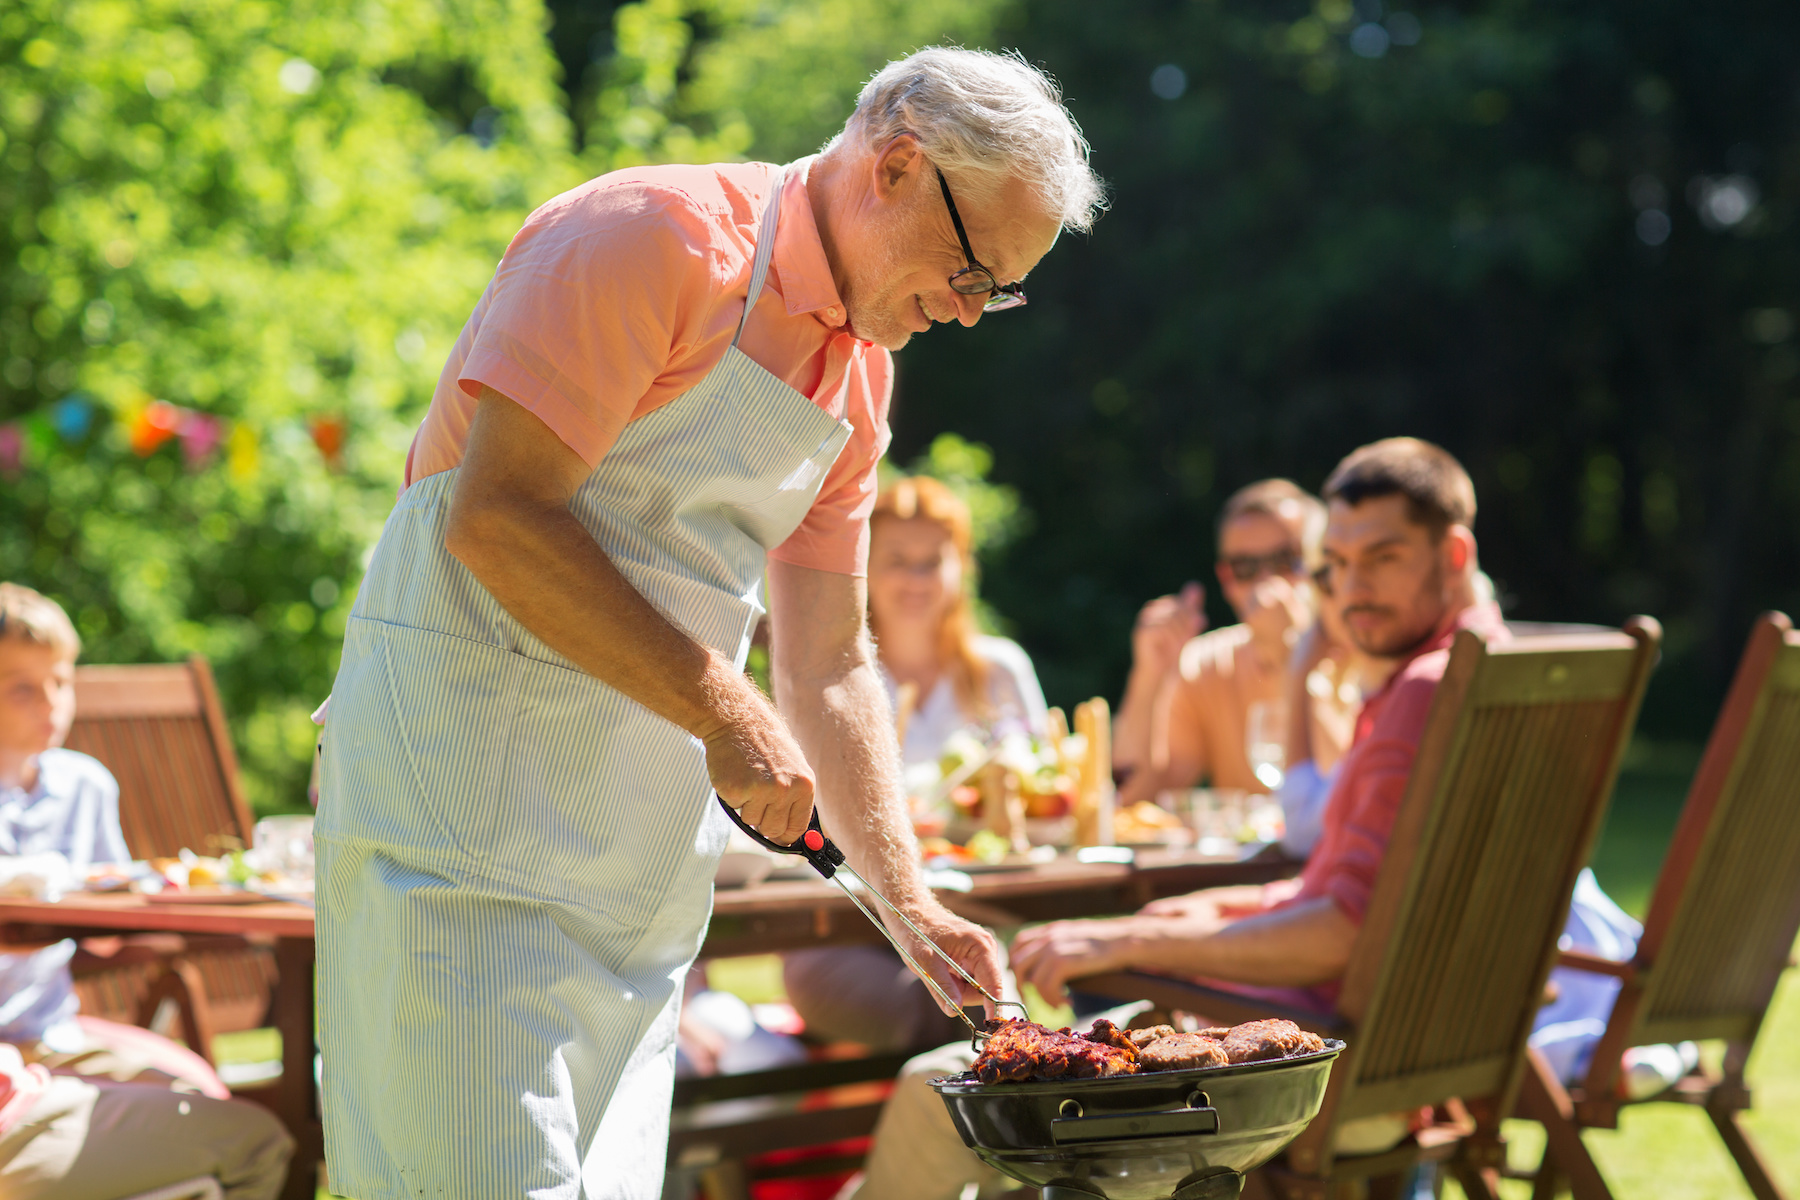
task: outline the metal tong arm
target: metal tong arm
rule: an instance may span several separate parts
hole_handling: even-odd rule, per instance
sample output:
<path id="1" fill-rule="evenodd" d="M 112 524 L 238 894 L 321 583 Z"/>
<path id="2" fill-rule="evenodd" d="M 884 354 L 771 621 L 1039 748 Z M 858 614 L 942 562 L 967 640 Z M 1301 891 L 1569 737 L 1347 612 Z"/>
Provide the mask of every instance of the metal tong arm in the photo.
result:
<path id="1" fill-rule="evenodd" d="M 843 852 L 822 833 L 818 812 L 815 806 L 807 829 L 795 843 L 784 846 L 768 838 L 748 824 L 721 796 L 719 802 L 735 825 L 760 845 L 776 853 L 797 855 L 803 858 L 826 879 L 834 881 L 856 907 L 870 920 L 945 1007 L 957 1013 L 978 1037 L 983 1035 L 962 1011 L 961 1007 L 913 957 L 878 917 L 837 874 L 840 869 L 858 882 L 864 890 L 891 912 L 926 946 L 997 1009 L 1010 1006 L 1025 1011 L 1023 1004 L 998 999 L 929 937 L 902 911 L 846 864 Z"/>

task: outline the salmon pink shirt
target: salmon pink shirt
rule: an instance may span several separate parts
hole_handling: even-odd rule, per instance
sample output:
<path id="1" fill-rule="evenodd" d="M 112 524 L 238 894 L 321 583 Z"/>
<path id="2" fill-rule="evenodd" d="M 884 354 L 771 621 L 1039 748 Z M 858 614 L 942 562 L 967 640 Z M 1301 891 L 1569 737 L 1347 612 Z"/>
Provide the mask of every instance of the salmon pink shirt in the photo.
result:
<path id="1" fill-rule="evenodd" d="M 512 241 L 450 355 L 406 462 L 406 484 L 460 465 L 480 390 L 485 384 L 527 408 L 594 469 L 627 423 L 675 400 L 698 383 L 727 351 L 742 314 L 760 223 L 780 168 L 768 163 L 638 167 L 604 175 L 551 200 L 532 214 Z M 820 407 L 846 417 L 854 430 L 802 524 L 771 556 L 794 565 L 849 575 L 865 574 L 878 459 L 887 447 L 893 368 L 889 351 L 851 336 L 806 192 L 810 158 L 794 164 L 785 183 L 771 271 L 738 345 L 744 354 Z"/>

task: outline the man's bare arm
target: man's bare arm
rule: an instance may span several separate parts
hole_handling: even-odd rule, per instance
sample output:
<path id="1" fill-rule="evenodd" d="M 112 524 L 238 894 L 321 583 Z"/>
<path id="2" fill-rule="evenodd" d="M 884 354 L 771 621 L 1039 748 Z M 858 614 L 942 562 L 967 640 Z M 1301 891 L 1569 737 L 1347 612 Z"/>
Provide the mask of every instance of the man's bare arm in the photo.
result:
<path id="1" fill-rule="evenodd" d="M 866 628 L 866 584 L 859 578 L 771 561 L 768 574 L 772 622 L 772 673 L 778 704 L 816 770 L 822 822 L 855 870 L 906 912 L 996 996 L 1001 983 L 997 949 L 990 935 L 945 911 L 924 885 L 918 848 L 905 806 L 893 720 Z M 947 985 L 950 976 L 933 972 Z"/>
<path id="2" fill-rule="evenodd" d="M 1129 951 L 1136 965 L 1147 969 L 1208 976 L 1248 984 L 1268 986 L 1312 986 L 1342 977 L 1359 929 L 1329 897 L 1321 897 L 1286 908 L 1242 917 L 1196 937 L 1197 930 L 1182 931 L 1180 919 L 1144 923 L 1135 928 Z"/>
<path id="3" fill-rule="evenodd" d="M 495 390 L 483 387 L 451 505 L 445 546 L 513 616 L 540 639 L 597 678 L 704 741 L 713 785 L 764 833 L 783 844 L 800 836 L 810 815 L 814 779 L 805 758 L 772 707 L 730 660 L 688 636 L 634 589 L 567 507 L 591 472 L 586 463 L 535 415 Z"/>
<path id="4" fill-rule="evenodd" d="M 1177 916 L 1138 916 L 1106 920 L 1060 921 L 1024 931 L 1012 944 L 1012 964 L 1021 982 L 1031 982 L 1046 999 L 1060 1003 L 1069 980 L 1114 970 L 1143 969 L 1166 974 L 1202 976 L 1260 986 L 1311 986 L 1342 977 L 1359 929 L 1330 899 L 1322 897 L 1286 908 L 1226 921 L 1215 912 L 1193 911 Z"/>
<path id="5" fill-rule="evenodd" d="M 1201 714 L 1194 709 L 1180 674 L 1171 674 L 1166 680 L 1157 704 L 1155 723 L 1156 736 L 1152 759 L 1135 768 L 1120 789 L 1117 802 L 1121 807 L 1156 798 L 1161 790 L 1194 787 L 1207 769 L 1206 746 Z"/>
<path id="6" fill-rule="evenodd" d="M 1161 724 L 1165 716 L 1166 689 L 1175 672 L 1182 646 L 1204 628 L 1203 587 L 1190 581 L 1178 595 L 1161 597 L 1146 604 L 1139 614 L 1132 635 L 1133 658 L 1125 692 L 1113 720 L 1113 757 L 1115 765 L 1135 773 L 1149 771 L 1160 757 Z"/>

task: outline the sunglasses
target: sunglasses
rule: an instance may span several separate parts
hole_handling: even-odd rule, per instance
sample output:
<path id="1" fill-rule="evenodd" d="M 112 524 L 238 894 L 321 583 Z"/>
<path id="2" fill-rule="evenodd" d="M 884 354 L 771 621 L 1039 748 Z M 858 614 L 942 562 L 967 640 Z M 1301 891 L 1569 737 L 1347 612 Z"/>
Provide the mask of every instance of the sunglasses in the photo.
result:
<path id="1" fill-rule="evenodd" d="M 983 312 L 996 312 L 1025 305 L 1027 301 L 1021 285 L 1017 283 L 1000 285 L 991 271 L 976 259 L 949 187 L 941 171 L 936 171 L 938 180 L 956 233 L 968 265 L 949 276 L 948 281 L 953 290 L 964 295 L 988 295 L 983 307 Z"/>
<path id="2" fill-rule="evenodd" d="M 1235 580 L 1241 583 L 1249 583 L 1268 575 L 1298 575 L 1303 572 L 1304 564 L 1300 555 L 1292 550 L 1284 550 L 1266 555 L 1238 555 L 1225 558 L 1223 564 Z"/>

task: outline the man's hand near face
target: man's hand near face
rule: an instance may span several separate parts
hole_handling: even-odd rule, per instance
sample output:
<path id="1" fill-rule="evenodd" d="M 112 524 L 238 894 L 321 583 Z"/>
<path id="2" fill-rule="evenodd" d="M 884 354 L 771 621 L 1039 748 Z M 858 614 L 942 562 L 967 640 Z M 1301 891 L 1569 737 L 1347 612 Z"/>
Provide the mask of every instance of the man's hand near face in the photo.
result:
<path id="1" fill-rule="evenodd" d="M 1133 670 L 1160 679 L 1175 670 L 1183 646 L 1203 631 L 1206 623 L 1203 608 L 1205 591 L 1199 583 L 1189 581 L 1177 595 L 1162 596 L 1147 603 L 1140 612 L 1133 630 Z"/>
<path id="2" fill-rule="evenodd" d="M 1204 587 L 1190 580 L 1178 594 L 1160 597 L 1147 603 L 1140 612 L 1132 634 L 1133 662 L 1124 696 L 1114 722 L 1113 763 L 1140 776 L 1138 788 L 1148 787 L 1153 795 L 1155 782 L 1148 773 L 1157 757 L 1161 723 L 1166 719 L 1167 691 L 1177 672 L 1182 647 L 1205 630 Z"/>
<path id="3" fill-rule="evenodd" d="M 1313 613 L 1303 586 L 1284 576 L 1272 575 L 1261 579 L 1249 592 L 1242 618 L 1259 645 L 1285 654 L 1302 632 L 1310 628 L 1313 622 Z"/>

